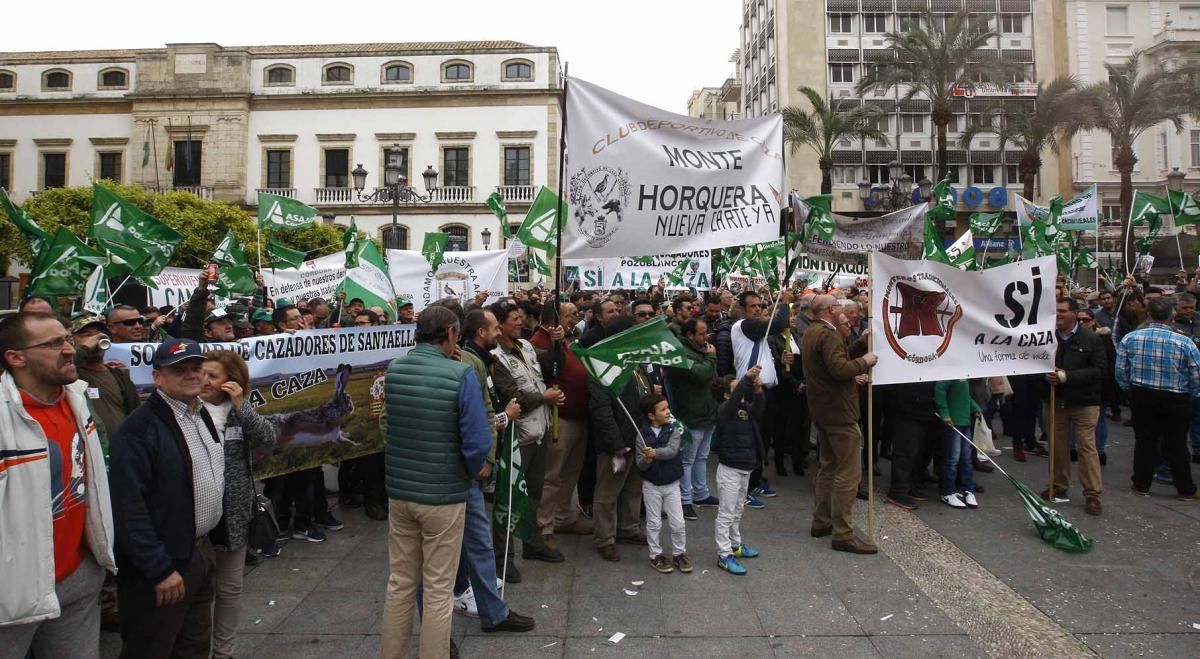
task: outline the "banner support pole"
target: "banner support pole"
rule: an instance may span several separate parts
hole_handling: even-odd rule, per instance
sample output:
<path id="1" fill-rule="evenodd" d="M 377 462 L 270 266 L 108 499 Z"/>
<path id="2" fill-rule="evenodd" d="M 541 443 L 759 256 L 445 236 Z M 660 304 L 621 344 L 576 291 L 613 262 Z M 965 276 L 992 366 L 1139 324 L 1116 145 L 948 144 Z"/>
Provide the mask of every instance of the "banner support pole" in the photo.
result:
<path id="1" fill-rule="evenodd" d="M 564 63 L 563 72 L 563 85 L 560 109 L 560 124 L 561 122 L 558 167 L 558 206 L 555 210 L 556 226 L 555 283 L 555 306 L 557 312 L 558 302 L 558 295 L 562 290 L 564 275 L 562 267 L 562 230 L 567 218 L 559 216 L 565 203 L 563 197 L 565 179 L 567 115 L 566 106 L 569 69 L 569 63 Z"/>
<path id="2" fill-rule="evenodd" d="M 1050 391 L 1049 431 L 1050 445 L 1049 458 L 1048 462 L 1049 468 L 1048 503 L 1052 505 L 1054 497 L 1054 481 L 1055 459 L 1056 445 L 1057 441 L 1056 434 L 1056 394 L 1057 384 L 1051 384 Z"/>
<path id="3" fill-rule="evenodd" d="M 867 455 L 868 503 L 868 517 L 869 537 L 870 543 L 875 544 L 874 485 L 874 415 L 873 386 L 870 380 L 870 375 L 868 371 L 867 394 L 867 412 L 868 416 L 866 446 Z M 868 249 L 867 256 L 866 272 L 868 283 L 868 287 L 872 287 L 872 272 L 871 263 L 873 250 Z M 867 338 L 868 344 L 868 352 L 873 352 L 873 333 L 868 332 Z"/>
<path id="4" fill-rule="evenodd" d="M 507 517 L 505 525 L 505 541 L 503 551 L 503 564 L 499 594 L 503 601 L 509 561 L 509 554 L 511 541 L 512 519 L 512 491 L 513 487 L 511 474 L 513 469 L 513 451 L 515 447 L 515 422 L 510 421 L 508 437 L 509 451 L 508 461 L 509 471 L 509 482 L 506 486 L 508 490 Z"/>

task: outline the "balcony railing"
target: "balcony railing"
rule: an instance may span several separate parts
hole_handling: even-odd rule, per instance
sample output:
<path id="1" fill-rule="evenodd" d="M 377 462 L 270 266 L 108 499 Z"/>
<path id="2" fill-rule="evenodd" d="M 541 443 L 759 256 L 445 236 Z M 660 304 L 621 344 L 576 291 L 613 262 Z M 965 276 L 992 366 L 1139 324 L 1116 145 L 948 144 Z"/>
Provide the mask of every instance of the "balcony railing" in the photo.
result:
<path id="1" fill-rule="evenodd" d="M 284 197 L 295 199 L 297 190 L 294 188 L 260 188 L 256 189 L 256 194 L 267 194 Z"/>
<path id="2" fill-rule="evenodd" d="M 435 189 L 432 195 L 432 199 L 433 203 L 448 203 L 448 204 L 473 202 L 475 199 L 475 190 L 474 186 L 448 186 Z"/>
<path id="3" fill-rule="evenodd" d="M 506 203 L 531 203 L 536 196 L 538 187 L 530 185 L 504 185 L 496 187 L 496 191 L 500 193 Z"/>
<path id="4" fill-rule="evenodd" d="M 352 188 L 348 187 L 334 187 L 330 188 L 314 188 L 314 202 L 319 205 L 322 204 L 348 204 L 354 202 L 354 192 Z"/>
<path id="5" fill-rule="evenodd" d="M 354 189 L 348 188 L 314 188 L 314 203 L 318 205 L 327 205 L 390 204 L 390 201 L 371 201 L 363 202 L 359 201 Z M 458 204 L 475 202 L 475 186 L 451 186 L 436 189 L 430 196 L 433 204 Z M 530 192 L 529 201 L 533 198 Z M 522 188 L 527 186 L 512 186 Z"/>
<path id="6" fill-rule="evenodd" d="M 208 186 L 174 186 L 171 190 L 178 192 L 186 192 L 194 194 L 205 200 L 213 200 L 213 188 Z"/>

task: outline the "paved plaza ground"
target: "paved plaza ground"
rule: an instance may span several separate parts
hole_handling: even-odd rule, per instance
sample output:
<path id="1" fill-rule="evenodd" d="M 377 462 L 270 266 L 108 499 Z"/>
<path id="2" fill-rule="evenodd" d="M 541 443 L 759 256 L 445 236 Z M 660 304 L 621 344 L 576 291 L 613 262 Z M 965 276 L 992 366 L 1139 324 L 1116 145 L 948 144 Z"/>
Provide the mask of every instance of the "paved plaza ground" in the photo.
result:
<path id="1" fill-rule="evenodd" d="M 738 578 L 716 569 L 712 528 L 716 509 L 700 509 L 700 520 L 688 523 L 688 549 L 697 569 L 691 574 L 658 575 L 650 566 L 644 548 L 621 545 L 621 563 L 603 562 L 587 537 L 560 538 L 564 564 L 519 562 L 525 581 L 508 587 L 507 600 L 514 610 L 536 618 L 537 628 L 529 634 L 483 634 L 478 621 L 455 615 L 454 636 L 464 657 L 939 657 L 1200 656 L 1200 503 L 1177 502 L 1171 485 L 1156 483 L 1148 499 L 1128 491 L 1133 441 L 1130 428 L 1113 425 L 1101 517 L 1086 516 L 1077 484 L 1071 502 L 1057 507 L 1097 544 L 1091 554 L 1070 555 L 1041 542 L 1013 489 L 999 473 L 976 475 L 985 488 L 978 511 L 959 511 L 931 501 L 912 514 L 876 501 L 876 537 L 882 554 L 862 557 L 830 551 L 829 540 L 809 537 L 812 477 L 771 479 L 780 493 L 761 510 L 746 510 L 743 537 L 763 554 L 745 562 L 750 574 Z M 387 566 L 386 523 L 369 521 L 359 510 L 334 510 L 347 524 L 321 545 L 291 541 L 280 556 L 248 571 L 238 657 L 378 657 Z M 1015 463 L 1007 450 L 998 462 L 1037 492 L 1045 487 L 1046 459 Z M 119 637 L 105 634 L 105 656 L 117 656 Z M 875 486 L 882 494 L 890 464 L 885 460 Z M 866 504 L 858 502 L 859 528 L 866 529 Z M 627 636 L 616 645 L 606 640 L 618 631 Z M 638 591 L 631 581 L 646 582 Z"/>

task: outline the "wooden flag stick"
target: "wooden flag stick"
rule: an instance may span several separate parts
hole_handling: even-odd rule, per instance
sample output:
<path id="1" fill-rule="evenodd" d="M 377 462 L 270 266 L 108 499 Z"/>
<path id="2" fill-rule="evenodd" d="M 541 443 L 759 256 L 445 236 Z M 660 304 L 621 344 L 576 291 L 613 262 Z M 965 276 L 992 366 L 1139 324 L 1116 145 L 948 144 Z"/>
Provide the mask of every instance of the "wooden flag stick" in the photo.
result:
<path id="1" fill-rule="evenodd" d="M 1056 394 L 1057 384 L 1052 384 L 1050 390 L 1049 431 L 1049 470 L 1048 503 L 1053 503 L 1054 495 L 1055 452 L 1056 444 Z"/>
<path id="2" fill-rule="evenodd" d="M 871 543 L 875 545 L 874 484 L 874 444 L 873 387 L 870 380 L 870 371 L 868 371 L 867 394 L 867 412 L 868 418 L 866 442 L 867 458 L 868 500 L 868 515 L 869 537 Z M 866 271 L 868 286 L 871 287 L 872 275 L 871 261 L 872 253 L 868 249 Z M 873 352 L 873 333 L 868 330 L 868 353 Z"/>

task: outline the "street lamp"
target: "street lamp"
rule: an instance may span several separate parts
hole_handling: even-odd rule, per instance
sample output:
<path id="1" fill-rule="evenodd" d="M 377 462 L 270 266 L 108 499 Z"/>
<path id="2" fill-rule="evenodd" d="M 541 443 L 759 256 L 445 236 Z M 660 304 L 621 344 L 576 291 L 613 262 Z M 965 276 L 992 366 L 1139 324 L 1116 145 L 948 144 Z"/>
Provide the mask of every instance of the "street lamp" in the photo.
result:
<path id="1" fill-rule="evenodd" d="M 919 182 L 915 182 L 913 176 L 905 171 L 904 165 L 898 160 L 893 160 L 888 165 L 889 182 L 873 185 L 865 179 L 857 184 L 859 191 L 859 198 L 867 208 L 889 211 L 905 208 L 913 204 L 913 190 L 915 185 L 923 202 L 931 197 L 933 184 L 927 177 L 923 177 Z"/>
<path id="2" fill-rule="evenodd" d="M 1186 174 L 1177 167 L 1173 167 L 1173 170 L 1166 176 L 1169 189 L 1173 191 L 1182 191 L 1183 189 Z"/>
<path id="3" fill-rule="evenodd" d="M 487 228 L 484 228 L 481 234 L 484 248 L 485 251 L 489 249 L 492 235 L 491 231 Z"/>
<path id="4" fill-rule="evenodd" d="M 360 162 L 351 173 L 358 202 L 376 202 L 392 204 L 391 240 L 386 241 L 385 248 L 401 248 L 398 239 L 398 211 L 400 203 L 415 204 L 429 204 L 437 187 L 438 172 L 429 165 L 422 175 L 427 195 L 420 195 L 415 188 L 408 185 L 407 178 L 404 174 L 405 155 L 397 143 L 385 151 L 384 180 L 385 185 L 368 194 L 364 194 L 368 173 Z"/>

